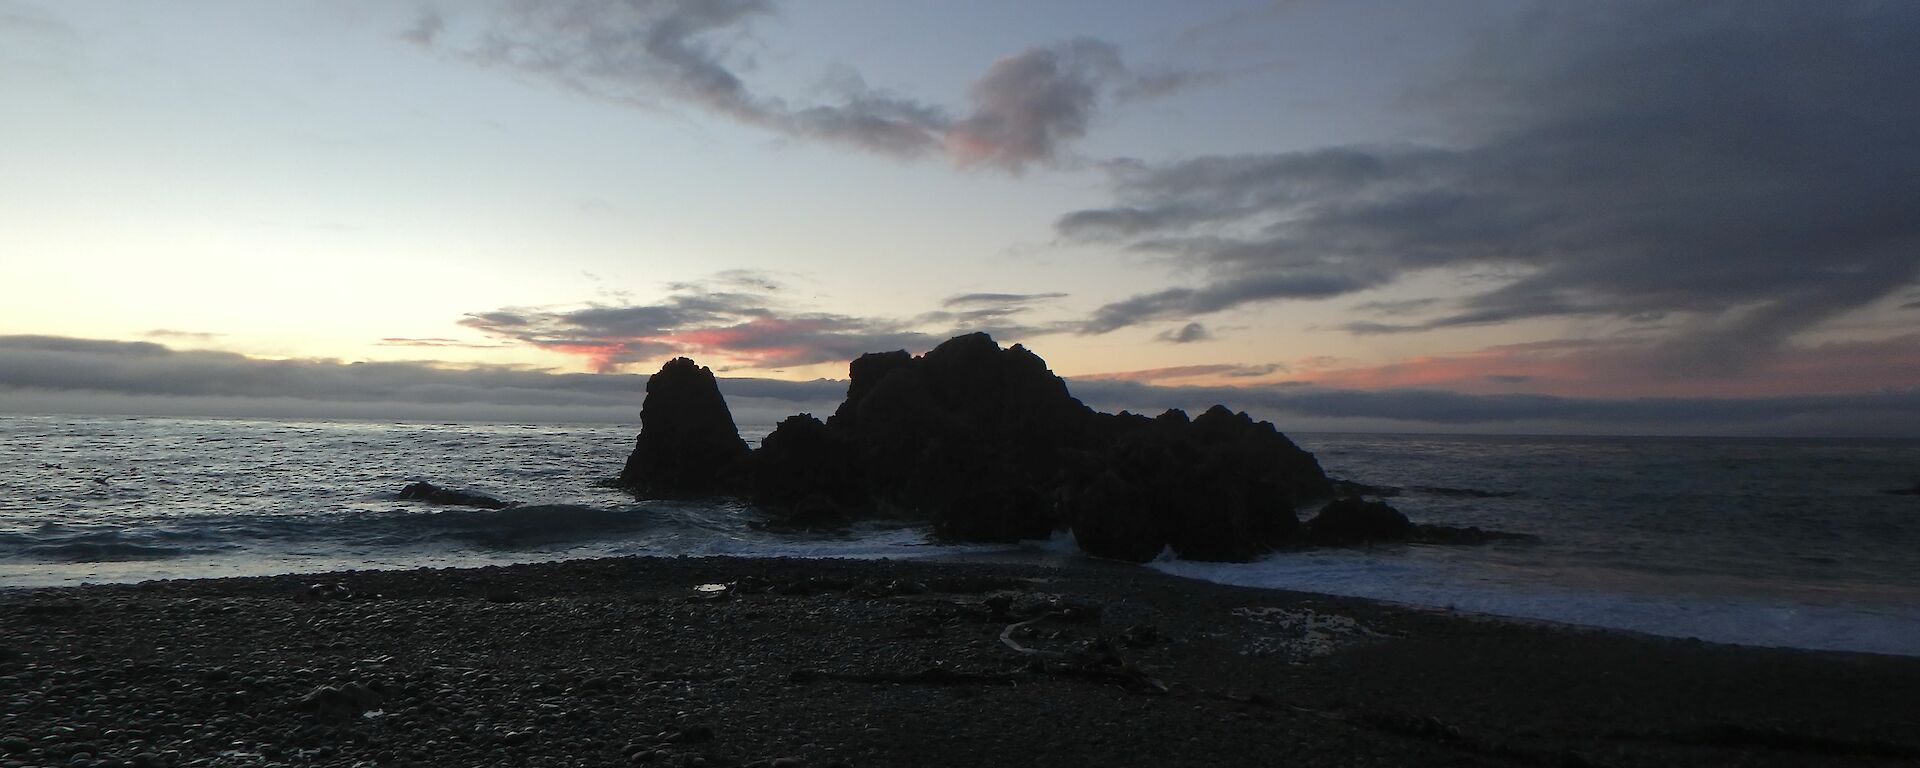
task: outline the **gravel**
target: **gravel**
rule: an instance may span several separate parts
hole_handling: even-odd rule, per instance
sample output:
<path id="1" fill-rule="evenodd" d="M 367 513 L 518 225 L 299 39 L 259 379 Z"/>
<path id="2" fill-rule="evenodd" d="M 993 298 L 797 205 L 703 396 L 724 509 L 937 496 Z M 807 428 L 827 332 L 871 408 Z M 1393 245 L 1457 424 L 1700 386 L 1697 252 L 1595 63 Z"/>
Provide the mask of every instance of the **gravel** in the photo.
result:
<path id="1" fill-rule="evenodd" d="M 1318 595 L 1225 587 L 1098 563 L 1062 568 L 930 562 L 634 558 L 459 570 L 379 571 L 0 592 L 0 766 L 616 766 L 1339 765 L 1908 765 L 1920 759 L 1920 659 L 1746 648 L 1468 616 Z"/>

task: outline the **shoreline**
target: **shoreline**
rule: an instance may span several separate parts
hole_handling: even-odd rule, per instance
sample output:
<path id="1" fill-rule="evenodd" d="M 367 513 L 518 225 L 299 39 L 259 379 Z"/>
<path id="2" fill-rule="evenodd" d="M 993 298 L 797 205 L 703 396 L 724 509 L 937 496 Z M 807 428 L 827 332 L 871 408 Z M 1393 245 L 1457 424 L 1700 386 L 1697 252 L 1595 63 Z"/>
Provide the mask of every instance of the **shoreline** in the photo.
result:
<path id="1" fill-rule="evenodd" d="M 1123 564 L 1075 563 L 1070 567 L 956 561 L 634 557 L 457 569 L 340 572 L 0 590 L 1 765 L 354 765 L 599 764 L 748 765 L 795 757 L 810 765 L 1147 764 L 1288 764 L 1647 765 L 1742 762 L 1750 765 L 1895 764 L 1920 758 L 1909 726 L 1920 719 L 1920 658 L 1718 644 L 1345 597 L 1214 584 Z"/>
<path id="2" fill-rule="evenodd" d="M 1184 583 L 1331 599 L 1356 600 L 1411 611 L 1586 631 L 1617 632 L 1651 639 L 1693 641 L 1743 648 L 1839 653 L 1920 659 L 1920 650 L 1856 642 L 1843 646 L 1733 639 L 1714 626 L 1693 634 L 1686 628 L 1632 626 L 1630 621 L 1584 620 L 1477 606 L 1506 593 L 1496 588 L 1483 594 L 1466 593 L 1447 599 L 1400 598 L 1364 588 L 1353 592 L 1323 591 L 1295 584 L 1270 584 L 1182 572 L 1192 561 L 1173 560 L 1136 564 L 1060 549 L 1058 542 L 1043 546 L 1030 541 L 1022 547 L 941 550 L 927 553 L 711 554 L 620 554 L 584 553 L 547 560 L 498 560 L 452 557 L 437 561 L 369 563 L 315 560 L 308 568 L 203 575 L 105 576 L 105 580 L 79 583 L 0 584 L 0 600 L 9 594 L 29 591 L 131 586 L 147 582 L 183 582 L 291 578 L 325 578 L 332 574 L 412 572 L 426 570 L 462 570 L 522 566 L 542 566 L 624 559 L 711 559 L 880 562 L 1088 569 L 1144 570 Z M 1884 587 L 1898 596 L 1831 603 L 1804 600 L 1794 593 L 1758 593 L 1732 596 L 1710 593 L 1627 591 L 1583 593 L 1566 591 L 1561 599 L 1652 600 L 1666 606 L 1694 603 L 1742 606 L 1746 609 L 1805 610 L 1845 609 L 1876 605 L 1908 606 L 1910 588 Z M 1248 564 L 1197 563 L 1202 566 L 1252 567 Z"/>

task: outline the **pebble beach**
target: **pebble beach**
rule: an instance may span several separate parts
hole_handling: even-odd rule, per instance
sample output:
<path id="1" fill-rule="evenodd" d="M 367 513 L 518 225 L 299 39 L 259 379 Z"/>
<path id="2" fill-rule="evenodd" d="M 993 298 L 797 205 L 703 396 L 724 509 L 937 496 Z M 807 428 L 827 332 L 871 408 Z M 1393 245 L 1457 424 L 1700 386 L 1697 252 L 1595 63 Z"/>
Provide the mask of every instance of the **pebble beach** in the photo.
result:
<path id="1" fill-rule="evenodd" d="M 0 591 L 0 766 L 377 766 L 1384 765 L 1908 765 L 1920 757 L 1910 724 L 1920 721 L 1920 658 L 1731 646 L 1505 619 L 1304 593 L 1247 589 L 1179 579 L 1136 567 L 1090 563 L 1059 567 L 975 563 L 724 558 L 619 558 L 516 566 L 173 581 Z"/>

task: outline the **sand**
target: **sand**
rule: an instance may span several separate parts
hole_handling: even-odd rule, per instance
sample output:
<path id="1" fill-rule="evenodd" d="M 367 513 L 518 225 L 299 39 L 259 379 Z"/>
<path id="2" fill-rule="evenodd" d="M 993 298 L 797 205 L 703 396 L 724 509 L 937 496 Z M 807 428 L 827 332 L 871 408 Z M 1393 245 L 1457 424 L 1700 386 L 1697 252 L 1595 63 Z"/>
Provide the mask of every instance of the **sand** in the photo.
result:
<path id="1" fill-rule="evenodd" d="M 1027 566 L 930 562 L 634 558 L 462 570 L 368 572 L 0 591 L 0 766 L 211 765 L 545 766 L 1408 765 L 1911 765 L 1920 760 L 1920 659 L 1738 647 L 1420 610 L 1354 599 L 1208 585 L 1125 565 Z"/>

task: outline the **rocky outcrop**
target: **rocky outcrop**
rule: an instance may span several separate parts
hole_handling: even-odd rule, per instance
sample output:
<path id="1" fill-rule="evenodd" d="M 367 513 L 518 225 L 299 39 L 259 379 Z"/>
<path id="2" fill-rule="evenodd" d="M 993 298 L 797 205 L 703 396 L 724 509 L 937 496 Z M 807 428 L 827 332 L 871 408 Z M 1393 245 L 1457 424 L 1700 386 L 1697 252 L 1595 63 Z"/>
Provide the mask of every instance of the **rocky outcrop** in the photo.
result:
<path id="1" fill-rule="evenodd" d="M 1346 497 L 1330 502 L 1304 526 L 1305 539 L 1312 544 L 1323 546 L 1351 546 L 1366 543 L 1407 541 L 1415 532 L 1415 526 L 1401 513 L 1384 502 L 1368 501 L 1355 497 Z"/>
<path id="2" fill-rule="evenodd" d="M 813 519 L 875 515 L 928 521 L 943 538 L 965 541 L 1008 541 L 1049 536 L 1059 522 L 1052 492 L 1064 469 L 1062 449 L 1092 412 L 1073 398 L 1039 358 L 1018 345 L 1003 350 L 983 333 L 955 338 L 919 358 L 900 352 L 866 354 L 851 363 L 848 397 L 825 423 L 805 416 L 783 420 L 753 459 L 752 498 L 780 515 Z"/>
<path id="3" fill-rule="evenodd" d="M 783 420 L 754 453 L 751 467 L 750 496 L 774 515 L 777 526 L 797 528 L 831 528 L 843 526 L 870 508 L 854 470 L 848 445 L 828 432 L 826 425 L 810 414 L 798 414 Z"/>
<path id="4" fill-rule="evenodd" d="M 774 525 L 822 528 L 872 516 L 925 521 L 946 541 L 1004 542 L 1045 537 L 1070 528 L 1087 552 L 1106 557 L 1143 562 L 1170 548 L 1183 558 L 1244 561 L 1287 542 L 1299 529 L 1294 502 L 1331 495 L 1331 486 L 1315 460 L 1268 424 L 1217 406 L 1192 419 L 1176 410 L 1155 418 L 1097 413 L 1074 398 L 1041 358 L 1018 344 L 1003 349 L 984 333 L 953 338 L 918 358 L 902 351 L 866 354 L 851 363 L 847 398 L 825 422 L 804 413 L 785 419 L 748 458 L 707 370 L 677 359 L 649 382 L 641 438 L 622 480 L 645 495 L 742 495 L 768 511 Z"/>
<path id="5" fill-rule="evenodd" d="M 1068 487 L 1074 533 L 1082 548 L 1093 555 L 1143 562 L 1169 547 L 1182 558 L 1242 562 L 1286 543 L 1300 528 L 1293 502 L 1327 494 L 1330 486 L 1314 460 L 1268 424 L 1217 406 L 1190 421 L 1182 411 L 1171 410 L 1152 420 L 1128 414 L 1107 418 L 1107 445 L 1099 459 L 1088 464 L 1094 475 Z"/>
<path id="6" fill-rule="evenodd" d="M 737 490 L 749 450 L 741 438 L 711 370 L 683 357 L 667 362 L 660 371 L 649 378 L 641 413 L 642 430 L 619 478 L 621 484 L 642 496 L 652 498 L 685 498 L 727 494 Z"/>

